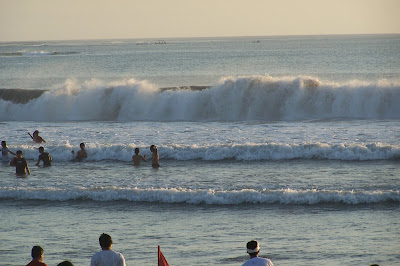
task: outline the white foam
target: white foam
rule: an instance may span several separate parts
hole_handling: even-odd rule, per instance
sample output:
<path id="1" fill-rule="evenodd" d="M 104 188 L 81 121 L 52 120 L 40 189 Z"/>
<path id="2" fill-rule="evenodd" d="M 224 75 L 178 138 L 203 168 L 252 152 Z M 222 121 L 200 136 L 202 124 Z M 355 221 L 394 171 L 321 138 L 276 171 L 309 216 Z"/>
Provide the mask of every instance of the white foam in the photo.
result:
<path id="1" fill-rule="evenodd" d="M 282 189 L 278 190 L 264 190 L 260 191 L 247 189 L 240 190 L 226 191 L 194 189 L 187 189 L 179 187 L 175 188 L 130 188 L 108 187 L 78 188 L 72 189 L 50 188 L 35 189 L 31 188 L 16 188 L 0 187 L 0 199 L 33 200 L 45 200 L 54 201 L 77 200 L 112 201 L 123 200 L 134 202 L 149 202 L 174 203 L 227 205 L 250 204 L 285 204 L 303 205 L 326 204 L 345 204 L 350 205 L 384 203 L 400 203 L 400 191 L 359 191 L 361 192 L 333 190 L 333 191 L 312 189 L 308 190 Z"/>
<path id="2" fill-rule="evenodd" d="M 363 144 L 336 144 L 318 143 L 312 144 L 308 143 L 298 144 L 277 143 L 259 144 L 253 144 L 212 145 L 162 145 L 158 146 L 161 159 L 170 159 L 183 161 L 188 160 L 198 160 L 215 161 L 229 159 L 244 161 L 271 160 L 313 159 L 332 160 L 359 161 L 378 160 L 390 160 L 400 158 L 400 146 L 379 143 Z M 87 161 L 115 160 L 129 162 L 134 152 L 135 145 L 131 144 L 126 145 L 112 144 L 100 144 L 92 143 L 86 147 L 89 155 Z M 46 145 L 46 151 L 50 153 L 54 161 L 69 161 L 75 156 L 70 153 L 73 149 L 68 142 L 59 146 Z M 24 153 L 24 157 L 31 160 L 36 160 L 39 154 L 37 148 L 30 145 L 14 145 L 13 150 L 21 149 Z M 138 146 L 145 154 L 149 147 L 142 146 Z"/>
<path id="3" fill-rule="evenodd" d="M 295 120 L 336 118 L 365 119 L 400 119 L 400 84 L 383 81 L 372 83 L 357 81 L 350 82 L 343 84 L 331 82 L 324 82 L 312 77 L 298 77 L 276 78 L 268 76 L 252 76 L 239 78 L 223 78 L 220 82 L 209 89 L 200 91 L 180 90 L 174 90 L 160 91 L 156 85 L 143 81 L 128 79 L 107 83 L 97 80 L 87 81 L 81 84 L 71 78 L 63 84 L 55 86 L 53 90 L 45 93 L 40 97 L 25 104 L 16 104 L 0 100 L 0 119 L 7 121 L 57 121 L 86 120 L 151 121 L 201 121 L 286 120 L 290 121 Z"/>
<path id="4" fill-rule="evenodd" d="M 23 51 L 23 55 L 30 56 L 38 56 L 51 55 L 55 52 L 51 52 L 42 50 L 40 51 Z"/>

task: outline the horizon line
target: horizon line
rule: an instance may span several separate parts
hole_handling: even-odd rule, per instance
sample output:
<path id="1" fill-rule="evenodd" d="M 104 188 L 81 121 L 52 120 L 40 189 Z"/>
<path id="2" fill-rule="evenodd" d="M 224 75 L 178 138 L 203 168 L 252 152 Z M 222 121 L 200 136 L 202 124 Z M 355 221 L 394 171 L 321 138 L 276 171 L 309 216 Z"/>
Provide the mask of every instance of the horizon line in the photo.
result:
<path id="1" fill-rule="evenodd" d="M 91 38 L 83 39 L 79 38 L 65 39 L 58 39 L 36 40 L 28 40 L 12 41 L 14 40 L 6 41 L 0 41 L 0 43 L 13 43 L 36 42 L 47 42 L 70 41 L 92 41 L 115 40 L 166 40 L 171 39 L 169 40 L 176 39 L 212 39 L 217 38 L 215 39 L 232 38 L 247 38 L 270 37 L 301 37 L 324 36 L 361 36 L 384 35 L 400 35 L 400 31 L 399 33 L 352 33 L 318 34 L 297 34 L 289 35 L 291 34 L 273 35 L 243 35 L 221 36 L 206 36 L 186 37 L 180 36 L 182 37 L 145 37 L 123 38 Z"/>

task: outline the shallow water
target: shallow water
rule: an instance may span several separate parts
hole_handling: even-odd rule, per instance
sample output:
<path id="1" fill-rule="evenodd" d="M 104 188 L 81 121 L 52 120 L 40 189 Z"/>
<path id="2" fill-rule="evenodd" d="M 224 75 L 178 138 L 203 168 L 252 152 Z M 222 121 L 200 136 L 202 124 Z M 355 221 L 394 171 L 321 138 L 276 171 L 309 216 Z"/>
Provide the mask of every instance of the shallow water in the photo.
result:
<path id="1" fill-rule="evenodd" d="M 244 244 L 254 238 L 260 241 L 263 255 L 270 257 L 276 265 L 336 265 L 340 264 L 353 265 L 376 263 L 398 266 L 400 181 L 398 158 L 400 151 L 396 141 L 399 126 L 397 121 L 317 121 L 311 122 L 240 123 L 132 122 L 117 123 L 109 122 L 43 123 L 42 135 L 47 141 L 45 147 L 55 159 L 51 168 L 36 167 L 37 145 L 29 141 L 25 128 L 34 126 L 32 122 L 9 122 L 1 128 L 2 134 L 10 134 L 9 128 L 19 133 L 10 137 L 9 146 L 10 150 L 23 149 L 33 174 L 24 178 L 17 178 L 12 167 L 0 166 L 0 195 L 4 229 L 1 234 L 7 248 L 1 250 L 0 257 L 11 265 L 20 265 L 29 261 L 30 247 L 39 243 L 45 250 L 45 260 L 50 266 L 68 258 L 78 265 L 89 264 L 91 255 L 99 249 L 97 239 L 102 232 L 112 234 L 115 243 L 114 249 L 123 253 L 129 265 L 155 265 L 157 245 L 161 245 L 164 254 L 171 265 L 239 265 L 246 260 Z M 159 147 L 161 169 L 154 169 L 144 161 L 140 167 L 134 167 L 130 161 L 134 147 L 139 146 L 143 155 L 151 156 L 145 143 L 156 143 Z M 84 162 L 70 162 L 72 149 L 76 149 L 82 138 L 86 141 L 89 158 Z M 130 135 L 134 130 L 137 141 L 132 143 Z M 264 142 L 268 139 L 275 139 L 274 144 Z"/>
<path id="2" fill-rule="evenodd" d="M 212 264 L 229 265 L 239 265 L 247 259 L 243 245 L 250 239 L 257 238 L 261 243 L 261 254 L 272 259 L 275 264 L 284 265 L 338 265 L 343 263 L 347 265 L 366 265 L 379 262 L 383 265 L 398 265 L 399 208 L 398 204 L 366 206 L 341 206 L 321 205 L 317 206 L 291 205 L 253 206 L 249 205 L 227 206 L 198 205 L 115 202 L 82 202 L 2 201 L 2 212 L 8 214 L 2 224 L 8 228 L 8 233 L 2 232 L 2 238 L 5 244 L 1 252 L 4 261 L 9 261 L 6 265 L 20 265 L 29 261 L 29 252 L 32 245 L 41 244 L 45 250 L 45 261 L 50 265 L 54 265 L 67 257 L 77 265 L 89 264 L 92 254 L 99 249 L 97 239 L 102 232 L 107 232 L 114 237 L 114 249 L 123 253 L 128 265 L 154 265 L 156 261 L 157 245 L 161 245 L 164 254 L 171 265 L 208 265 Z"/>

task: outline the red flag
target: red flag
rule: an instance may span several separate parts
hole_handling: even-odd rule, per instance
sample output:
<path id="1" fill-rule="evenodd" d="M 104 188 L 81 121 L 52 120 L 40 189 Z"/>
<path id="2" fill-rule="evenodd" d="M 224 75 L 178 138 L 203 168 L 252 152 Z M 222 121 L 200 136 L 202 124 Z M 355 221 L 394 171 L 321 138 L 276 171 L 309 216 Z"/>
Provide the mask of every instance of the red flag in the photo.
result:
<path id="1" fill-rule="evenodd" d="M 169 265 L 165 258 L 160 249 L 160 246 L 158 246 L 158 266 L 169 266 Z"/>

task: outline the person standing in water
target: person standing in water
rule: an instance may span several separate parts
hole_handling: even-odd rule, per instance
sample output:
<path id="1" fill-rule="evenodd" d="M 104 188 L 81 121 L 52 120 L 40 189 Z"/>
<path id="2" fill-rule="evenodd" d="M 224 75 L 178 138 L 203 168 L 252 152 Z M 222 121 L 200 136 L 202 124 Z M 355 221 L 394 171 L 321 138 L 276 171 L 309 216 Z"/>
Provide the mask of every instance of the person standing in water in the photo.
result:
<path id="1" fill-rule="evenodd" d="M 135 155 L 132 156 L 132 158 L 134 166 L 140 166 L 140 164 L 142 160 L 146 162 L 147 160 L 145 158 L 145 154 L 144 156 L 140 155 L 139 154 L 140 151 L 139 148 L 135 148 Z"/>
<path id="2" fill-rule="evenodd" d="M 42 142 L 46 143 L 46 141 L 40 136 L 39 135 L 39 131 L 37 130 L 33 132 L 33 135 L 31 135 L 28 131 L 28 133 L 31 137 L 34 142 L 37 143 L 42 143 Z"/>
<path id="3" fill-rule="evenodd" d="M 44 152 L 44 147 L 39 147 L 39 150 L 40 154 L 37 162 L 36 164 L 38 167 L 41 160 L 43 161 L 43 166 L 46 167 L 51 166 L 52 158 L 48 152 Z"/>
<path id="4" fill-rule="evenodd" d="M 80 149 L 77 153 L 76 160 L 80 161 L 87 158 L 88 157 L 87 153 L 85 149 L 85 145 L 84 143 L 80 143 Z"/>
<path id="5" fill-rule="evenodd" d="M 16 168 L 16 174 L 19 175 L 26 175 L 27 173 L 30 174 L 30 170 L 29 169 L 28 164 L 25 158 L 23 158 L 21 149 L 16 152 L 16 158 L 15 156 L 11 162 L 10 161 L 10 166 L 15 166 Z"/>
<path id="6" fill-rule="evenodd" d="M 150 150 L 152 153 L 152 167 L 154 168 L 158 168 L 160 167 L 159 162 L 159 156 L 157 146 L 153 145 L 150 146 Z"/>
<path id="7" fill-rule="evenodd" d="M 16 154 L 10 150 L 9 149 L 7 146 L 6 141 L 2 141 L 1 143 L 1 147 L 2 161 L 4 163 L 9 163 L 9 158 L 8 153 L 10 153 L 15 156 L 16 156 Z"/>

